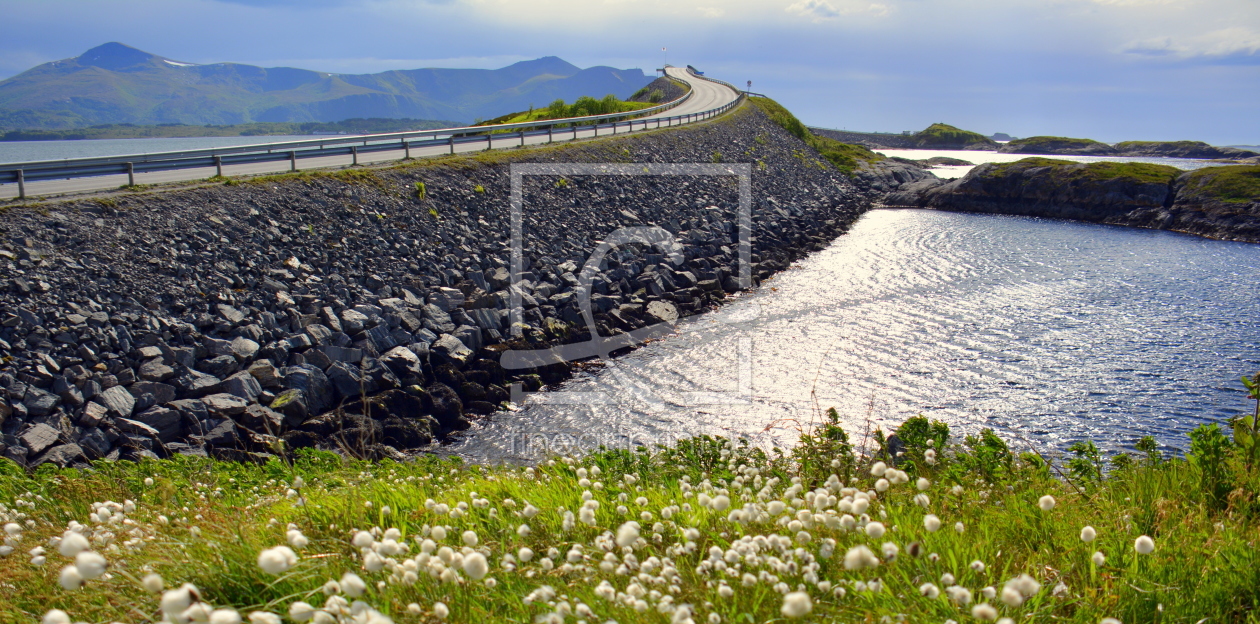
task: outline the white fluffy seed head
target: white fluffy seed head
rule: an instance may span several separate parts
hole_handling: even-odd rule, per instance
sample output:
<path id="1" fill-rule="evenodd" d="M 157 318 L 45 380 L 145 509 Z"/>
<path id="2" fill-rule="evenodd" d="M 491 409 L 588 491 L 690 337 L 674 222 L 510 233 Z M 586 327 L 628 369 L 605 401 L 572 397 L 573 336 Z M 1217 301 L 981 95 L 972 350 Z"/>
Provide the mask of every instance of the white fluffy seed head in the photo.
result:
<path id="1" fill-rule="evenodd" d="M 1038 500 L 1038 505 L 1041 510 L 1047 512 L 1051 511 L 1056 506 L 1056 501 L 1052 495 L 1044 495 Z"/>
<path id="2" fill-rule="evenodd" d="M 866 525 L 865 531 L 870 538 L 874 539 L 878 539 L 882 537 L 886 530 L 884 525 L 879 522 L 871 522 Z"/>
<path id="3" fill-rule="evenodd" d="M 262 551 L 258 557 L 258 565 L 265 573 L 276 575 L 282 574 L 297 564 L 298 559 L 293 550 L 287 546 L 278 546 Z"/>
<path id="4" fill-rule="evenodd" d="M 929 489 L 932 483 L 926 478 L 921 477 L 917 479 L 916 484 L 917 489 L 921 491 L 925 491 Z"/>
<path id="5" fill-rule="evenodd" d="M 251 624 L 282 624 L 282 619 L 277 615 L 269 612 L 255 611 L 249 614 L 248 618 Z"/>
<path id="6" fill-rule="evenodd" d="M 74 558 L 79 552 L 90 549 L 90 544 L 85 536 L 75 531 L 66 531 L 63 535 L 58 548 L 60 553 L 67 558 Z"/>
<path id="7" fill-rule="evenodd" d="M 529 547 L 523 547 L 518 550 L 517 557 L 520 561 L 524 562 L 528 562 L 532 560 L 534 553 Z"/>
<path id="8" fill-rule="evenodd" d="M 1024 597 L 1015 587 L 1008 583 L 1003 589 L 1001 593 L 1001 599 L 1003 603 L 1011 607 L 1019 607 L 1024 602 Z"/>
<path id="9" fill-rule="evenodd" d="M 75 558 L 75 564 L 81 576 L 85 579 L 94 579 L 102 576 L 105 572 L 108 565 L 106 559 L 101 555 L 92 551 L 80 551 Z"/>
<path id="10" fill-rule="evenodd" d="M 151 573 L 142 578 L 142 585 L 146 591 L 156 594 L 164 590 L 164 582 L 161 576 L 155 573 Z"/>
<path id="11" fill-rule="evenodd" d="M 640 536 L 640 528 L 637 522 L 631 521 L 623 524 L 619 527 L 616 537 L 616 542 L 618 546 L 623 547 L 633 546 Z"/>
<path id="12" fill-rule="evenodd" d="M 871 476 L 876 477 L 883 477 L 887 470 L 886 464 L 882 461 L 877 461 L 871 466 L 870 471 Z"/>
<path id="13" fill-rule="evenodd" d="M 303 601 L 298 601 L 291 604 L 289 608 L 289 617 L 296 622 L 302 622 L 309 621 L 315 615 L 316 611 L 315 607 Z"/>
<path id="14" fill-rule="evenodd" d="M 358 531 L 353 535 L 352 544 L 358 548 L 370 548 L 375 541 L 374 537 L 368 531 Z"/>
<path id="15" fill-rule="evenodd" d="M 1081 529 L 1080 537 L 1083 542 L 1092 542 L 1096 537 L 1096 533 L 1095 529 L 1091 526 L 1086 526 Z"/>
<path id="16" fill-rule="evenodd" d="M 929 532 L 935 532 L 939 530 L 941 526 L 941 521 L 935 514 L 926 514 L 923 521 L 925 529 Z"/>
<path id="17" fill-rule="evenodd" d="M 445 619 L 450 614 L 449 609 L 444 603 L 440 602 L 436 602 L 433 607 L 433 612 L 435 617 L 439 619 Z"/>
<path id="18" fill-rule="evenodd" d="M 1153 539 L 1146 535 L 1141 535 L 1134 541 L 1134 548 L 1137 553 L 1145 555 L 1150 554 L 1155 550 L 1155 543 Z"/>
<path id="19" fill-rule="evenodd" d="M 236 610 L 228 608 L 214 610 L 210 615 L 209 620 L 209 624 L 241 624 L 242 618 Z"/>
<path id="20" fill-rule="evenodd" d="M 789 618 L 797 618 L 802 617 L 807 614 L 812 610 L 812 601 L 807 593 L 803 592 L 792 592 L 785 595 L 783 604 L 781 608 L 782 615 Z"/>
<path id="21" fill-rule="evenodd" d="M 431 530 L 430 536 L 436 541 L 442 541 L 446 539 L 447 534 L 446 529 L 442 526 L 434 526 Z"/>
<path id="22" fill-rule="evenodd" d="M 65 590 L 72 591 L 81 588 L 84 583 L 84 579 L 76 565 L 67 565 L 62 570 L 59 576 L 59 583 Z"/>
<path id="23" fill-rule="evenodd" d="M 54 609 L 47 612 L 43 617 L 42 624 L 70 624 L 71 620 L 67 613 L 64 610 Z"/>
<path id="24" fill-rule="evenodd" d="M 462 537 L 463 542 L 466 546 L 470 547 L 474 547 L 478 544 L 479 540 L 477 534 L 473 531 L 470 530 L 463 532 Z"/>
<path id="25" fill-rule="evenodd" d="M 921 594 L 930 599 L 935 599 L 939 597 L 940 591 L 938 587 L 931 583 L 924 583 L 918 588 Z"/>
<path id="26" fill-rule="evenodd" d="M 1092 555 L 1091 560 L 1095 566 L 1101 567 L 1105 564 L 1106 558 L 1104 554 L 1097 551 Z"/>
<path id="27" fill-rule="evenodd" d="M 973 617 L 979 620 L 986 621 L 992 621 L 997 619 L 997 610 L 987 603 L 980 603 L 973 606 L 971 612 Z"/>
<path id="28" fill-rule="evenodd" d="M 339 583 L 342 592 L 351 597 L 356 598 L 362 596 L 366 589 L 366 584 L 359 576 L 351 572 L 348 572 L 344 574 Z"/>
<path id="29" fill-rule="evenodd" d="M 463 557 L 462 567 L 466 575 L 474 580 L 482 580 L 486 575 L 489 568 L 487 561 L 484 555 L 479 552 L 472 552 Z"/>

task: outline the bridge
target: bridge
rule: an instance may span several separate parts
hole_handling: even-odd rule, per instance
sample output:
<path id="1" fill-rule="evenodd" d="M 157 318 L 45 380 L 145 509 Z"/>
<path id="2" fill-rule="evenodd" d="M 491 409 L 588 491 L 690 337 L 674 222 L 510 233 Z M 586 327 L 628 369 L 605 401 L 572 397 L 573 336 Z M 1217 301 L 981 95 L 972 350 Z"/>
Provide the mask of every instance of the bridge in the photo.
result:
<path id="1" fill-rule="evenodd" d="M 450 128 L 424 131 L 326 138 L 185 151 L 0 164 L 0 199 L 23 199 L 33 197 L 108 190 L 129 186 L 202 180 L 216 176 L 235 176 L 283 173 L 311 169 L 350 166 L 577 140 L 702 122 L 727 111 L 741 103 L 747 94 L 730 84 L 699 75 L 688 68 L 665 67 L 667 76 L 690 85 L 690 91 L 681 98 L 653 107 L 633 112 L 486 126 Z"/>

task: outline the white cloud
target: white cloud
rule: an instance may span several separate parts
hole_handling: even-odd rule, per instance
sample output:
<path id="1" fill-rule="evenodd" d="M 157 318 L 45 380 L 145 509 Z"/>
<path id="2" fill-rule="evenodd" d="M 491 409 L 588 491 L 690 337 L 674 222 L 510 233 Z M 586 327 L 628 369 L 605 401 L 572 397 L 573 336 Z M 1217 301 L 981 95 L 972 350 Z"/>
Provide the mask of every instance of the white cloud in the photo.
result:
<path id="1" fill-rule="evenodd" d="M 813 22 L 818 22 L 839 17 L 840 13 L 835 7 L 826 0 L 802 0 L 787 7 L 786 11 L 810 18 Z"/>
<path id="2" fill-rule="evenodd" d="M 876 17 L 883 17 L 889 13 L 889 8 L 886 4 L 861 0 L 840 0 L 838 7 L 827 0 L 800 0 L 786 7 L 787 12 L 796 14 L 807 18 L 816 23 L 834 19 L 844 15 L 866 14 Z"/>
<path id="3" fill-rule="evenodd" d="M 1148 56 L 1169 56 L 1186 59 L 1191 58 L 1203 58 L 1208 59 L 1241 56 L 1252 56 L 1260 54 L 1260 33 L 1243 27 L 1234 27 L 1214 31 L 1201 35 L 1176 39 L 1167 37 L 1140 40 L 1132 42 L 1124 47 L 1124 52 L 1132 54 Z"/>

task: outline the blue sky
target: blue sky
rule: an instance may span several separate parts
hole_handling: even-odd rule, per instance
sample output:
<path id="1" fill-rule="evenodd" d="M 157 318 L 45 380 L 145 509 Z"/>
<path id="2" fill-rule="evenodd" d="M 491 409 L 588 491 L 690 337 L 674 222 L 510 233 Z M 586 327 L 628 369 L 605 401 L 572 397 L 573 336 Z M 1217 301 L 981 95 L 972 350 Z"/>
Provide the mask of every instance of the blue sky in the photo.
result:
<path id="1" fill-rule="evenodd" d="M 351 73 L 422 67 L 494 67 L 553 54 L 580 66 L 603 65 L 650 70 L 663 64 L 662 45 L 673 65 L 692 64 L 734 84 L 752 80 L 754 90 L 778 99 L 810 125 L 887 132 L 918 129 L 939 121 L 986 133 L 1067 135 L 1110 141 L 1196 139 L 1218 144 L 1260 144 L 1260 0 L 651 0 L 147 0 L 0 0 L 6 35 L 0 39 L 0 79 L 43 62 L 72 57 L 102 42 L 117 41 L 177 60 L 201 63 L 227 61 Z"/>

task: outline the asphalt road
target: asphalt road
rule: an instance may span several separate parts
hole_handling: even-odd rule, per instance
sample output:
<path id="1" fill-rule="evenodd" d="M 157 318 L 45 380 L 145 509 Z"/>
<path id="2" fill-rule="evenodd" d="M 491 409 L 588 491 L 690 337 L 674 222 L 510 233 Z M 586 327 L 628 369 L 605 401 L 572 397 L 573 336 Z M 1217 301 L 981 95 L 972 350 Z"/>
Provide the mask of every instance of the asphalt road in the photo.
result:
<path id="1" fill-rule="evenodd" d="M 678 121 L 666 122 L 665 118 L 711 110 L 734 100 L 739 95 L 726 86 L 689 75 L 685 68 L 666 68 L 669 75 L 688 83 L 694 92 L 690 99 L 679 106 L 652 116 L 634 120 L 633 131 L 682 124 Z M 127 175 L 116 175 L 33 182 L 26 183 L 26 196 L 32 197 L 83 193 L 116 189 L 127 184 Z M 216 175 L 212 167 L 135 174 L 135 183 L 144 185 L 203 180 Z M 286 161 L 224 166 L 224 176 L 237 176 L 282 173 L 290 171 L 290 164 Z M 300 159 L 297 164 L 299 170 L 345 167 L 353 164 L 351 155 Z M 403 149 L 358 155 L 358 165 L 397 161 L 404 158 Z M 506 149 L 522 146 L 522 139 L 514 134 L 492 135 L 492 149 Z M 592 138 L 597 131 L 588 130 L 575 133 L 567 128 L 553 132 L 552 141 L 564 141 Z M 411 158 L 447 155 L 451 152 L 448 146 L 411 148 Z M 488 149 L 487 141 L 455 145 L 455 153 L 479 152 Z M 0 184 L 0 199 L 18 198 L 18 184 Z M 549 139 L 547 135 L 523 137 L 523 145 L 546 144 Z M 612 128 L 601 128 L 597 132 L 602 136 L 614 133 Z M 623 121 L 616 133 L 626 133 L 628 129 Z"/>

